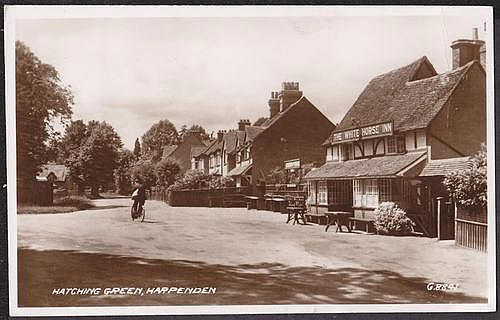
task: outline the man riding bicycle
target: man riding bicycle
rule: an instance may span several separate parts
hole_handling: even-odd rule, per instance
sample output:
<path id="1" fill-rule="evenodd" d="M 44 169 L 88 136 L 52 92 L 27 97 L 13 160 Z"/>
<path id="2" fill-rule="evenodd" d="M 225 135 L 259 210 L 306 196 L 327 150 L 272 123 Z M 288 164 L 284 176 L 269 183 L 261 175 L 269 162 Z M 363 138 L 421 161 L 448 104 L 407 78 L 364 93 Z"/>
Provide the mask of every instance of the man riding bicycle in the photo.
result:
<path id="1" fill-rule="evenodd" d="M 138 216 L 142 213 L 146 198 L 146 191 L 143 183 L 141 179 L 136 177 L 135 181 L 134 188 L 135 189 L 133 193 L 132 198 L 134 201 L 132 208 L 132 212 L 137 216 Z"/>

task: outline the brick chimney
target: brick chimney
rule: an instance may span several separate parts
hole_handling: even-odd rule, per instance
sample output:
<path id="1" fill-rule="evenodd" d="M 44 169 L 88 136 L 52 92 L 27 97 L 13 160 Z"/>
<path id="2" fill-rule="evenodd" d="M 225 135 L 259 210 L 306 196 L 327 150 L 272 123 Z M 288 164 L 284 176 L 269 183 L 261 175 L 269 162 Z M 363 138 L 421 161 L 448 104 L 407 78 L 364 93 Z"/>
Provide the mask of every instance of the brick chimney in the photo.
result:
<path id="1" fill-rule="evenodd" d="M 217 133 L 217 141 L 220 142 L 221 142 L 225 133 L 225 131 L 223 130 L 219 130 Z"/>
<path id="2" fill-rule="evenodd" d="M 286 110 L 289 106 L 299 100 L 302 95 L 302 91 L 299 91 L 299 83 L 297 82 L 283 82 L 282 85 L 282 89 L 279 94 L 280 104 L 280 111 L 282 112 Z"/>
<path id="3" fill-rule="evenodd" d="M 271 97 L 268 102 L 270 110 L 270 118 L 272 118 L 277 115 L 280 111 L 280 103 L 279 94 L 280 93 L 272 91 L 274 92 L 271 92 Z"/>
<path id="4" fill-rule="evenodd" d="M 246 126 L 249 126 L 251 124 L 249 119 L 240 119 L 240 121 L 238 123 L 238 130 L 241 131 L 245 131 Z"/>
<path id="5" fill-rule="evenodd" d="M 485 64 L 485 61 L 481 61 L 481 50 L 484 50 L 483 55 L 485 59 L 485 49 L 484 46 L 485 42 L 478 39 L 478 29 L 473 27 L 473 33 L 472 40 L 468 39 L 460 39 L 453 41 L 451 46 L 452 50 L 453 70 L 464 65 L 471 61 L 476 60 L 480 61 L 482 65 Z"/>

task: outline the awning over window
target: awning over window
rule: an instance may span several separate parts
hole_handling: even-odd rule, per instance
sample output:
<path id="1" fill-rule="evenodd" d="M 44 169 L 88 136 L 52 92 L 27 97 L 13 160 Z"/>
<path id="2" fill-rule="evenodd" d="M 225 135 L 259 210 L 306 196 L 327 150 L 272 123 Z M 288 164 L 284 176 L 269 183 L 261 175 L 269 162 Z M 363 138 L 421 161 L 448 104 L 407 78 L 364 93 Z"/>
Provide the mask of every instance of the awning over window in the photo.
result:
<path id="1" fill-rule="evenodd" d="M 385 156 L 339 162 L 328 162 L 320 168 L 314 169 L 307 174 L 305 179 L 314 180 L 329 178 L 341 179 L 364 178 L 378 178 L 404 176 L 406 172 L 425 161 L 427 157 L 426 151 L 422 152 L 410 152 L 400 155 L 389 155 Z"/>
<path id="2" fill-rule="evenodd" d="M 420 176 L 424 177 L 439 176 L 444 176 L 449 173 L 456 170 L 464 170 L 470 167 L 470 157 L 459 157 L 457 158 L 453 158 L 436 160 L 432 160 L 428 162 L 420 174 Z"/>
<path id="3" fill-rule="evenodd" d="M 247 164 L 249 165 L 239 166 L 231 170 L 228 174 L 230 176 L 237 176 L 242 175 L 249 171 L 251 169 L 252 165 L 253 164 Z"/>

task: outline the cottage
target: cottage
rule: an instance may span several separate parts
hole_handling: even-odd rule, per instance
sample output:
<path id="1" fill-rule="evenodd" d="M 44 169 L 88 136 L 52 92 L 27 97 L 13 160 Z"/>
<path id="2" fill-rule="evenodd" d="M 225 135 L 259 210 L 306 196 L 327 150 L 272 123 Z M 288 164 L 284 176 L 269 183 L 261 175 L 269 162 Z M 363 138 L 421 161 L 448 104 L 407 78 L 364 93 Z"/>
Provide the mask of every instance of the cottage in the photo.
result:
<path id="1" fill-rule="evenodd" d="M 45 164 L 41 166 L 41 171 L 36 177 L 36 181 L 48 181 L 51 185 L 59 187 L 64 187 L 66 183 L 69 176 L 69 169 L 65 165 L 59 164 Z"/>
<path id="2" fill-rule="evenodd" d="M 457 40 L 452 43 L 453 69 L 438 75 L 432 64 L 425 56 L 408 65 L 378 76 L 372 79 L 339 124 L 323 144 L 326 149 L 326 164 L 310 172 L 306 177 L 309 182 L 309 201 L 314 211 L 319 212 L 340 208 L 354 212 L 355 217 L 364 220 L 372 220 L 374 210 L 381 202 L 388 201 L 396 202 L 405 207 L 423 233 L 432 236 L 437 235 L 437 197 L 444 195 L 440 179 L 430 179 L 426 176 L 435 160 L 461 158 L 475 153 L 486 140 L 486 81 L 481 59 L 485 44 L 476 37 L 472 40 Z M 444 169 L 436 175 L 442 178 L 445 173 Z"/>
<path id="3" fill-rule="evenodd" d="M 209 142 L 202 138 L 201 131 L 197 130 L 190 130 L 183 139 L 181 143 L 175 146 L 168 146 L 164 147 L 162 159 L 170 158 L 178 162 L 180 167 L 180 174 L 184 173 L 192 167 L 193 154 L 198 154 L 202 150 L 206 148 Z"/>

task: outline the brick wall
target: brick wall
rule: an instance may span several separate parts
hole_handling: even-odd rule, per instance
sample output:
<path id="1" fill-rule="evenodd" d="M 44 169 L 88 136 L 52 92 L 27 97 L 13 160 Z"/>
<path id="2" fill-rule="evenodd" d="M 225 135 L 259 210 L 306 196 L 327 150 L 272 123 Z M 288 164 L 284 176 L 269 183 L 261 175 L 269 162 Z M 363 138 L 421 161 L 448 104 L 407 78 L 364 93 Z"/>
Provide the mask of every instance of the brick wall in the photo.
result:
<path id="1" fill-rule="evenodd" d="M 481 142 L 486 142 L 486 84 L 485 73 L 477 62 L 472 67 L 450 97 L 449 100 L 430 125 L 427 134 L 427 144 L 431 146 L 431 159 L 440 159 L 472 154 L 479 150 Z"/>
<path id="2" fill-rule="evenodd" d="M 265 130 L 254 142 L 251 150 L 253 160 L 252 179 L 254 183 L 265 177 L 274 167 L 283 166 L 283 161 L 293 159 L 300 158 L 303 163 L 313 162 L 324 163 L 325 159 L 325 148 L 320 146 L 327 138 L 335 126 L 317 109 L 306 99 L 304 98 L 272 126 Z"/>

